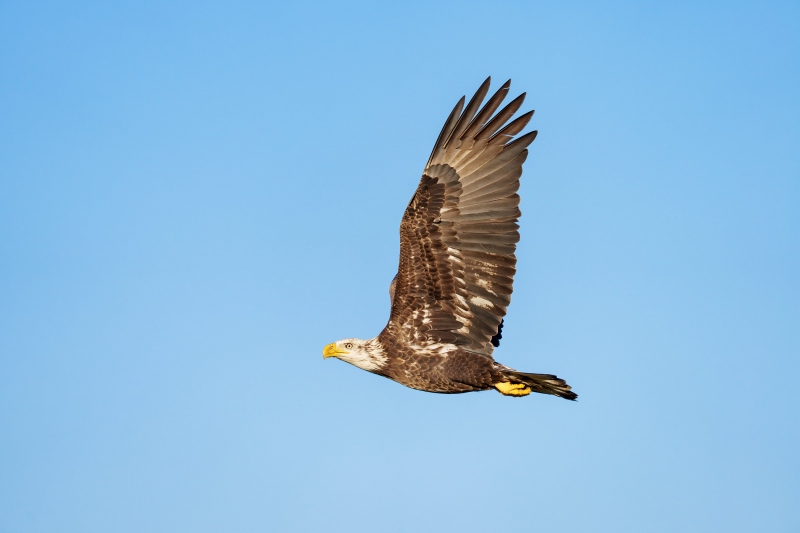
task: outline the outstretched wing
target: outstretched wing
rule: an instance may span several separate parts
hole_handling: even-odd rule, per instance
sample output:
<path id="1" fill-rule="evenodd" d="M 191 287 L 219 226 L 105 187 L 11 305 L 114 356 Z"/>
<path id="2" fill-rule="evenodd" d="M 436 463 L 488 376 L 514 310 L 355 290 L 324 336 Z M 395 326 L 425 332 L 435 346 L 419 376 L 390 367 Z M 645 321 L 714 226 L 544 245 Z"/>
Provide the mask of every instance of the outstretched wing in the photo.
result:
<path id="1" fill-rule="evenodd" d="M 532 111 L 508 123 L 522 103 L 525 95 L 521 95 L 495 114 L 509 90 L 510 79 L 480 108 L 491 82 L 488 77 L 464 110 L 463 96 L 449 116 L 437 140 L 418 187 L 405 212 L 400 229 L 401 244 L 399 269 L 394 285 L 391 317 L 387 329 L 400 340 L 411 344 L 452 343 L 461 345 L 464 349 L 491 357 L 492 342 L 510 301 L 516 261 L 515 250 L 519 237 L 517 220 L 520 215 L 517 191 L 528 146 L 536 136 L 535 131 L 512 140 L 526 126 L 532 115 Z"/>

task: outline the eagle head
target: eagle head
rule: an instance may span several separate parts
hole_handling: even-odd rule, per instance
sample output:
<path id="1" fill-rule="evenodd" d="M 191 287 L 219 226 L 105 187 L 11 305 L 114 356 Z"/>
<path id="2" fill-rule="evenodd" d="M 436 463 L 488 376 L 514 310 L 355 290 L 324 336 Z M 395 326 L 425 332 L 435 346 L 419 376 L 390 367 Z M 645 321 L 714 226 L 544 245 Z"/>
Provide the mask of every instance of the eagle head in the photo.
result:
<path id="1" fill-rule="evenodd" d="M 346 338 L 324 346 L 323 357 L 326 359 L 330 357 L 335 357 L 367 371 L 374 372 L 382 368 L 385 364 L 387 359 L 385 350 L 377 339 L 364 340 L 352 338 Z"/>

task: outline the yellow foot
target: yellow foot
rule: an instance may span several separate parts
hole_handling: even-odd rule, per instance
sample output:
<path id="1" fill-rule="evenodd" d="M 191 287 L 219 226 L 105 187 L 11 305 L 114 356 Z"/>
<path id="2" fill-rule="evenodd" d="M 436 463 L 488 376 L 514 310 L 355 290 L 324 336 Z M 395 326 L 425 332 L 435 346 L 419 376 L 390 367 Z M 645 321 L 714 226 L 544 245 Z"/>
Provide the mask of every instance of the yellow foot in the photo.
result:
<path id="1" fill-rule="evenodd" d="M 508 396 L 525 396 L 531 394 L 531 389 L 526 385 L 519 383 L 500 382 L 498 383 L 494 383 L 494 387 L 502 394 Z"/>

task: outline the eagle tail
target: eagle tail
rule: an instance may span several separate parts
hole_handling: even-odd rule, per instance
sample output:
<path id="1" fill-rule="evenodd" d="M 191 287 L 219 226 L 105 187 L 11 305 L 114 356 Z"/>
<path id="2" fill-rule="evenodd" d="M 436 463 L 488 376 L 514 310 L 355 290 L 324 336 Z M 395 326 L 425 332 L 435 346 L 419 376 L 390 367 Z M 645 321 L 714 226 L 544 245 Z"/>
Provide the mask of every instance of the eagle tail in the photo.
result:
<path id="1" fill-rule="evenodd" d="M 526 395 L 531 392 L 554 395 L 570 400 L 575 400 L 579 396 L 571 391 L 571 387 L 563 380 L 554 375 L 542 374 L 525 373 L 508 369 L 504 374 L 504 378 L 509 380 L 511 383 L 496 383 L 494 387 L 503 394 L 515 396 Z M 519 389 L 519 385 L 524 385 L 524 388 Z"/>

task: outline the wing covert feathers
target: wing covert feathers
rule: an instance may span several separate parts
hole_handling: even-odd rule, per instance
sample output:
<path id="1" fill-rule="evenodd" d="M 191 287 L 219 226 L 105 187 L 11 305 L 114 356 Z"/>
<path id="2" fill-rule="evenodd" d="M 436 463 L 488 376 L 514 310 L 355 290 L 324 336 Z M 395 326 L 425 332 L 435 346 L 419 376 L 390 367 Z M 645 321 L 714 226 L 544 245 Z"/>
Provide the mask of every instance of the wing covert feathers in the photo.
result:
<path id="1" fill-rule="evenodd" d="M 408 343 L 419 345 L 435 343 L 453 343 L 490 358 L 502 319 L 510 302 L 516 261 L 515 250 L 519 237 L 517 220 L 520 215 L 518 189 L 523 165 L 528 153 L 527 148 L 537 135 L 534 131 L 513 139 L 529 122 L 533 112 L 528 112 L 509 122 L 522 105 L 525 94 L 520 95 L 495 114 L 509 91 L 510 79 L 480 107 L 489 90 L 490 78 L 487 78 L 466 106 L 463 96 L 447 119 L 437 139 L 416 192 L 406 210 L 401 225 L 401 254 L 390 321 L 386 331 Z"/>

